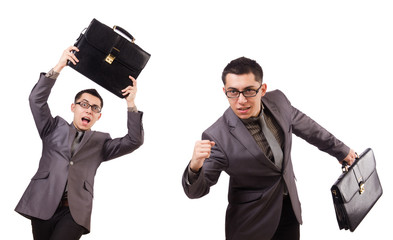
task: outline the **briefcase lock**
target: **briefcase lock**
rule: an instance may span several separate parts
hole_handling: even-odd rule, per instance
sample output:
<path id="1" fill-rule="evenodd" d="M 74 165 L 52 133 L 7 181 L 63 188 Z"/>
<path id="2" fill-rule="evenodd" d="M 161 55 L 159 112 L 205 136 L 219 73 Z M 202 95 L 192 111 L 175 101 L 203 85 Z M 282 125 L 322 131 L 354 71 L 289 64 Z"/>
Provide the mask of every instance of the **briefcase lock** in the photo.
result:
<path id="1" fill-rule="evenodd" d="M 116 57 L 111 54 L 108 54 L 105 60 L 108 64 L 112 64 L 115 58 Z"/>
<path id="2" fill-rule="evenodd" d="M 105 60 L 108 64 L 112 64 L 117 55 L 120 53 L 120 50 L 115 47 L 112 47 L 111 51 L 110 51 Z"/>
<path id="3" fill-rule="evenodd" d="M 362 194 L 364 193 L 365 189 L 364 182 L 360 182 L 359 187 L 359 193 Z"/>

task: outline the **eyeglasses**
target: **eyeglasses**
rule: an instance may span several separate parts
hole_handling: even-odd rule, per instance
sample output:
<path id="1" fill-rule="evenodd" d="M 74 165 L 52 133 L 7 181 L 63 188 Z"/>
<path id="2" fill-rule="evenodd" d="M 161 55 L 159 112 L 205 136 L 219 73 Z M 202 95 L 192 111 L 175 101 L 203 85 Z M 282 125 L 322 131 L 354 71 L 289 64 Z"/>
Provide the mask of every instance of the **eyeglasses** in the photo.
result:
<path id="1" fill-rule="evenodd" d="M 79 104 L 82 108 L 87 109 L 90 107 L 91 107 L 92 111 L 96 113 L 100 113 L 101 112 L 101 108 L 99 106 L 95 105 L 90 105 L 89 103 L 85 102 L 78 102 L 75 104 Z"/>
<path id="2" fill-rule="evenodd" d="M 247 89 L 243 91 L 235 90 L 237 89 L 226 90 L 225 93 L 228 98 L 237 98 L 241 95 L 239 94 L 243 94 L 243 96 L 247 98 L 248 97 L 255 97 L 259 91 L 261 89 L 262 85 L 257 89 Z"/>

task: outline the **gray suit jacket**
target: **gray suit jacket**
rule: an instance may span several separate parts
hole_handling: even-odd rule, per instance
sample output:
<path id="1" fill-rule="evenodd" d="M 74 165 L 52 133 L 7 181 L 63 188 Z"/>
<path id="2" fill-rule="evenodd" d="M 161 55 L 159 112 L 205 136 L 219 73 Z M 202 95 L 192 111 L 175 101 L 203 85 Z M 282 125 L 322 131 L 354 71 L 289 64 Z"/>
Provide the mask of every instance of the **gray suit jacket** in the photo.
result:
<path id="1" fill-rule="evenodd" d="M 277 90 L 267 93 L 262 99 L 263 104 L 272 114 L 284 132 L 284 156 L 282 172 L 266 157 L 242 122 L 230 108 L 210 127 L 202 135 L 202 139 L 213 140 L 216 144 L 212 149 L 210 158 L 206 159 L 202 168 L 198 179 L 191 186 L 188 182 L 188 166 L 184 173 L 182 182 L 185 193 L 190 198 L 198 198 L 208 194 L 210 187 L 217 182 L 221 172 L 225 171 L 230 177 L 228 197 L 228 206 L 226 216 L 226 238 L 233 240 L 254 240 L 271 239 L 279 223 L 282 206 L 283 193 L 286 185 L 288 190 L 294 212 L 299 223 L 302 223 L 300 204 L 297 191 L 291 157 L 292 133 L 302 138 L 306 141 L 340 160 L 344 159 L 349 152 L 349 148 L 310 118 L 292 106 L 283 93 Z"/>
<path id="2" fill-rule="evenodd" d="M 70 150 L 77 129 L 60 117 L 52 117 L 47 101 L 55 80 L 45 77 L 45 74 L 41 74 L 40 79 L 33 89 L 29 98 L 31 110 L 40 136 L 42 140 L 43 149 L 38 170 L 31 180 L 15 210 L 28 218 L 33 217 L 46 220 L 52 217 L 58 206 L 64 192 L 66 183 L 68 184 L 68 197 L 70 212 L 75 221 L 89 232 L 92 207 L 94 180 L 97 169 L 103 161 L 110 160 L 132 152 L 143 144 L 142 112 L 128 112 L 128 134 L 121 138 L 112 139 L 109 134 L 95 131 L 86 131 L 81 143 L 72 158 Z"/>

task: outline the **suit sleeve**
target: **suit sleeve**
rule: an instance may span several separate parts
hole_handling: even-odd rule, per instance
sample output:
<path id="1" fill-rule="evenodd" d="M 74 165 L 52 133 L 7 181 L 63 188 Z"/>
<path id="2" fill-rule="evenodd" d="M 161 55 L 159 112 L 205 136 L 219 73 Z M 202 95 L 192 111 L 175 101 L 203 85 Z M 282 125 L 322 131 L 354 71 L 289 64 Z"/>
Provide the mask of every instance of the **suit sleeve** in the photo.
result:
<path id="1" fill-rule="evenodd" d="M 292 130 L 295 135 L 303 139 L 309 143 L 315 146 L 320 150 L 325 152 L 336 158 L 340 161 L 346 157 L 350 150 L 351 149 L 338 139 L 332 134 L 308 116 L 296 108 L 291 105 L 287 98 L 286 100 L 290 107 L 291 118 L 292 122 Z"/>
<path id="2" fill-rule="evenodd" d="M 128 133 L 124 137 L 112 139 L 110 138 L 105 142 L 104 149 L 105 159 L 110 160 L 132 152 L 137 149 L 143 144 L 144 140 L 144 133 L 142 121 L 143 112 L 131 112 L 127 111 L 128 117 L 127 123 Z"/>
<path id="3" fill-rule="evenodd" d="M 221 149 L 218 141 L 214 139 L 205 132 L 202 136 L 202 139 L 207 140 L 215 141 L 216 145 L 212 147 L 210 158 L 206 159 L 200 171 L 198 178 L 191 184 L 188 182 L 189 176 L 189 164 L 184 172 L 182 179 L 182 184 L 186 195 L 190 198 L 199 198 L 204 196 L 209 193 L 210 187 L 216 184 L 222 171 L 226 170 L 228 166 L 227 160 L 224 153 Z"/>
<path id="4" fill-rule="evenodd" d="M 52 88 L 55 84 L 55 80 L 50 78 L 46 77 L 44 73 L 41 73 L 40 78 L 32 90 L 29 98 L 29 102 L 33 117 L 38 131 L 41 138 L 42 138 L 50 132 L 55 124 L 55 119 L 52 117 L 50 109 L 47 102 Z"/>

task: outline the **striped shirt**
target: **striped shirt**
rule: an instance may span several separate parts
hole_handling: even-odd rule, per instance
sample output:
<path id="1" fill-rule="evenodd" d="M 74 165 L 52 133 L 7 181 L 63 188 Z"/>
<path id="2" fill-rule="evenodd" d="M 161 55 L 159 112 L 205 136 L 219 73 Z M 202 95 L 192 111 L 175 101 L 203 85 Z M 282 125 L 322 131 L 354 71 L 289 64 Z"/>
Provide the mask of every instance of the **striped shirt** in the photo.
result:
<path id="1" fill-rule="evenodd" d="M 259 115 L 258 117 L 254 117 L 247 119 L 242 119 L 242 121 L 262 151 L 268 158 L 274 162 L 273 154 L 267 141 L 263 133 L 261 128 L 259 119 L 261 116 Z M 268 109 L 265 109 L 262 104 L 262 109 L 261 114 L 264 114 L 266 124 L 274 136 L 281 147 L 282 150 L 284 146 L 284 134 L 281 128 Z"/>

